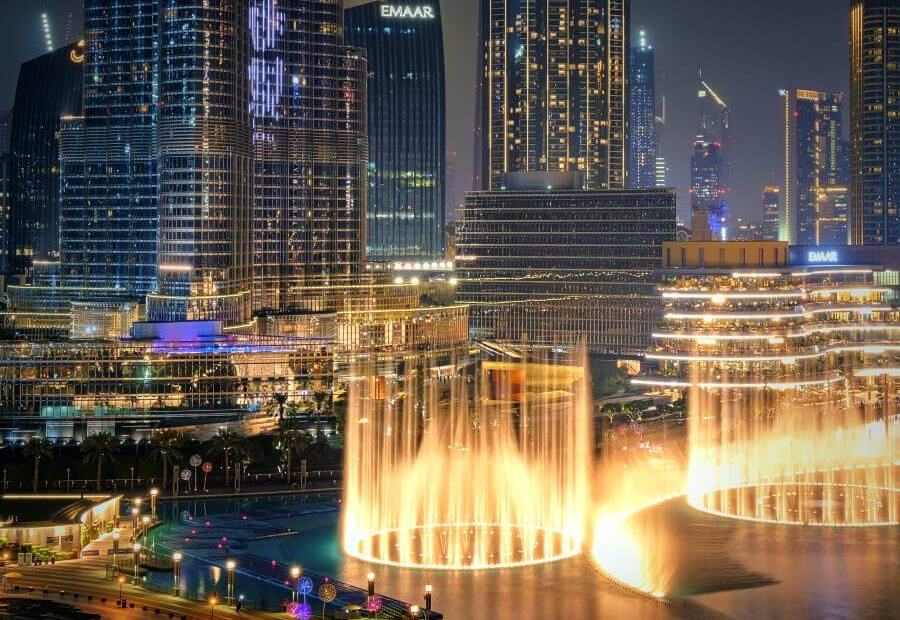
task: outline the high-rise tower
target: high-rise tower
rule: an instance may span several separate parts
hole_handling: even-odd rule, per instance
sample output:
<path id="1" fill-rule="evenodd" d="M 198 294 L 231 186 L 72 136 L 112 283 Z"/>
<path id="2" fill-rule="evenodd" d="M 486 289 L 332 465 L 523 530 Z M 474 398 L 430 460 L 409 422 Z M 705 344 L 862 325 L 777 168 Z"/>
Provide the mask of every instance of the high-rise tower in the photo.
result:
<path id="1" fill-rule="evenodd" d="M 796 184 L 797 223 L 796 242 L 801 245 L 813 245 L 817 243 L 818 198 L 820 191 L 839 185 L 841 175 L 840 154 L 842 135 L 841 94 L 802 89 L 798 89 L 795 95 L 794 119 L 796 130 L 795 146 Z"/>
<path id="2" fill-rule="evenodd" d="M 639 33 L 638 45 L 631 47 L 630 72 L 629 157 L 629 186 L 635 188 L 648 188 L 657 186 L 656 170 L 658 151 L 654 50 L 648 43 L 645 31 Z"/>
<path id="3" fill-rule="evenodd" d="M 148 296 L 148 315 L 154 320 L 219 319 L 235 324 L 249 318 L 251 306 L 250 291 L 251 194 L 252 164 L 250 149 L 250 31 L 247 18 L 250 0 L 160 0 L 160 26 L 159 110 L 158 114 L 160 229 L 159 254 L 159 292 Z"/>
<path id="4" fill-rule="evenodd" d="M 481 136 L 480 175 L 484 189 L 502 189 L 504 173 L 530 171 L 581 172 L 585 189 L 622 188 L 626 183 L 628 159 L 627 137 L 630 9 L 628 0 L 548 0 L 539 3 L 522 0 L 481 0 L 480 41 L 481 74 L 480 105 L 476 134 Z"/>
<path id="5" fill-rule="evenodd" d="M 83 115 L 63 118 L 60 132 L 60 173 L 61 183 L 60 250 L 61 274 L 67 287 L 120 290 L 121 295 L 140 300 L 156 286 L 157 251 L 159 218 L 156 140 L 158 48 L 158 0 L 85 0 L 85 43 L 81 53 L 84 59 L 84 92 Z"/>
<path id="6" fill-rule="evenodd" d="M 730 109 L 722 97 L 701 77 L 698 89 L 698 133 L 694 143 L 694 152 L 691 163 L 691 202 L 693 238 L 697 240 L 724 240 L 728 234 L 726 229 L 728 181 L 730 170 Z"/>
<path id="7" fill-rule="evenodd" d="M 20 69 L 10 129 L 10 186 L 9 263 L 14 272 L 22 272 L 31 267 L 34 259 L 56 261 L 59 256 L 59 147 L 58 140 L 61 116 L 80 114 L 82 105 L 82 83 L 83 57 L 77 43 L 67 46 L 23 63 Z"/>
<path id="8" fill-rule="evenodd" d="M 896 0 L 852 0 L 850 11 L 850 136 L 851 202 L 850 215 L 851 243 L 865 245 L 884 245 L 900 243 L 900 93 L 900 3 Z"/>
<path id="9" fill-rule="evenodd" d="M 367 220 L 367 257 L 376 260 L 434 260 L 443 258 L 444 238 L 446 166 L 446 115 L 443 35 L 439 0 L 399 5 L 383 2 L 366 2 L 346 9 L 345 31 L 347 43 L 365 49 L 368 62 L 368 125 L 369 147 Z"/>
<path id="10" fill-rule="evenodd" d="M 260 310 L 288 310 L 296 305 L 300 285 L 324 283 L 359 272 L 365 257 L 366 164 L 368 156 L 366 129 L 366 64 L 364 52 L 344 45 L 343 3 L 338 0 L 311 3 L 306 0 L 249 0 L 250 55 L 250 116 L 253 163 L 253 307 Z"/>

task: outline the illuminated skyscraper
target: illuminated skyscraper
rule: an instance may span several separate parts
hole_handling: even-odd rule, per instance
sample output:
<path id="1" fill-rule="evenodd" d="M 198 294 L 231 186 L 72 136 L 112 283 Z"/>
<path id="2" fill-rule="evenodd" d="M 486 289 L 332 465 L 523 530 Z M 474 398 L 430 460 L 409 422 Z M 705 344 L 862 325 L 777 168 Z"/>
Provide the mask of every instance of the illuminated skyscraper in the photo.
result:
<path id="1" fill-rule="evenodd" d="M 58 139 L 61 116 L 80 114 L 82 103 L 82 76 L 83 64 L 72 59 L 72 54 L 78 50 L 76 43 L 23 63 L 20 69 L 10 129 L 10 186 L 9 261 L 13 272 L 23 272 L 31 266 L 33 259 L 59 260 L 59 148 Z"/>
<path id="2" fill-rule="evenodd" d="M 795 143 L 796 185 L 797 223 L 796 242 L 801 245 L 816 245 L 819 191 L 839 185 L 841 172 L 840 155 L 842 135 L 841 94 L 801 89 L 796 91 L 794 120 L 796 134 Z"/>
<path id="3" fill-rule="evenodd" d="M 725 240 L 727 236 L 726 227 L 728 182 L 730 170 L 729 154 L 730 150 L 730 110 L 723 98 L 701 77 L 698 89 L 698 134 L 694 144 L 694 152 L 691 162 L 691 200 L 693 240 Z"/>
<path id="4" fill-rule="evenodd" d="M 399 6 L 380 2 L 369 2 L 346 10 L 345 32 L 347 43 L 365 49 L 368 62 L 368 125 L 369 147 L 367 219 L 367 257 L 376 260 L 425 259 L 443 259 L 446 167 L 444 54 L 440 0 L 403 4 L 404 11 L 395 10 Z"/>
<path id="5" fill-rule="evenodd" d="M 642 188 L 658 187 L 656 171 L 658 150 L 654 49 L 647 43 L 646 33 L 642 30 L 639 34 L 638 45 L 631 47 L 630 72 L 629 155 L 629 187 Z"/>
<path id="6" fill-rule="evenodd" d="M 160 0 L 159 107 L 158 117 L 160 226 L 159 255 L 159 292 L 148 296 L 148 316 L 153 320 L 220 319 L 236 324 L 249 318 L 251 306 L 250 294 L 252 177 L 249 67 L 250 53 L 250 33 L 247 17 L 250 0 Z"/>
<path id="7" fill-rule="evenodd" d="M 719 143 L 706 141 L 702 135 L 697 137 L 691 162 L 691 184 L 690 188 L 692 221 L 692 240 L 697 241 L 725 240 L 727 235 L 725 224 L 727 213 L 727 207 L 724 199 L 725 187 L 722 179 L 723 163 Z"/>
<path id="8" fill-rule="evenodd" d="M 629 44 L 630 13 L 628 0 L 549 0 L 540 3 L 521 0 L 481 0 L 480 51 L 482 87 L 478 89 L 480 101 L 476 134 L 482 137 L 476 176 L 481 178 L 483 189 L 501 189 L 504 173 L 526 171 L 581 172 L 585 189 L 622 188 L 626 183 L 628 160 L 627 118 L 628 114 Z"/>
<path id="9" fill-rule="evenodd" d="M 781 203 L 781 188 L 776 185 L 766 185 L 762 194 L 762 240 L 774 241 L 778 240 L 778 226 Z"/>
<path id="10" fill-rule="evenodd" d="M 250 37 L 249 97 L 253 170 L 253 308 L 287 310 L 295 306 L 303 283 L 323 283 L 358 272 L 363 262 L 365 247 L 366 163 L 368 156 L 366 129 L 366 61 L 362 51 L 343 45 L 343 3 L 333 0 L 311 3 L 306 0 L 252 0 L 248 1 Z"/>
<path id="11" fill-rule="evenodd" d="M 872 245 L 900 244 L 900 3 L 896 0 L 852 0 L 850 12 L 850 98 L 851 240 L 853 244 Z"/>
<path id="12" fill-rule="evenodd" d="M 156 286 L 157 249 L 159 216 L 156 140 L 158 47 L 157 42 L 158 0 L 85 0 L 85 41 L 77 52 L 84 60 L 84 92 L 83 115 L 63 118 L 60 131 L 60 175 L 61 181 L 60 250 L 61 274 L 65 286 L 117 290 L 138 302 Z"/>

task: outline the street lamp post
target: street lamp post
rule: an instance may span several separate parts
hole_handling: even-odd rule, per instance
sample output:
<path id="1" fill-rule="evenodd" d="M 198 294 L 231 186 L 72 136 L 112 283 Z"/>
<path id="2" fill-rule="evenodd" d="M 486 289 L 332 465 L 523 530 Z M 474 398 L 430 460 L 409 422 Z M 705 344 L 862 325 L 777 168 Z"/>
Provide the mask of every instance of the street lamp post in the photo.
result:
<path id="1" fill-rule="evenodd" d="M 209 599 L 210 607 L 211 607 L 210 620 L 214 620 L 214 610 L 215 606 L 218 602 L 218 599 L 214 596 Z"/>
<path id="2" fill-rule="evenodd" d="M 372 572 L 367 573 L 368 591 L 368 596 L 372 598 L 375 594 L 375 574 L 376 573 Z"/>
<path id="3" fill-rule="evenodd" d="M 173 584 L 174 596 L 178 597 L 179 593 L 178 582 L 180 569 L 180 565 L 183 555 L 179 552 L 175 552 L 172 557 L 173 557 L 174 566 L 173 569 Z"/>
<path id="4" fill-rule="evenodd" d="M 420 609 L 418 605 L 414 604 L 410 606 L 410 616 L 414 619 L 418 620 L 420 616 Z"/>
<path id="5" fill-rule="evenodd" d="M 131 511 L 132 515 L 132 538 L 136 534 L 137 528 L 138 516 L 140 512 L 140 508 L 138 506 L 134 506 Z"/>
<path id="6" fill-rule="evenodd" d="M 134 543 L 132 548 L 133 552 L 134 568 L 134 578 L 136 582 L 138 576 L 140 557 L 142 546 L 140 543 Z"/>
<path id="7" fill-rule="evenodd" d="M 159 488 L 150 488 L 151 508 L 151 514 L 155 522 L 156 519 L 156 507 L 157 497 L 159 493 Z"/>
<path id="8" fill-rule="evenodd" d="M 236 562 L 233 560 L 226 560 L 227 580 L 227 589 L 226 604 L 233 605 L 234 603 L 234 586 Z"/>
<path id="9" fill-rule="evenodd" d="M 425 611 L 429 613 L 432 609 L 432 584 L 426 584 L 425 589 L 424 599 L 425 603 Z"/>
<path id="10" fill-rule="evenodd" d="M 298 600 L 297 585 L 302 572 L 300 566 L 292 566 L 290 570 L 290 575 L 292 579 L 292 602 L 296 602 Z"/>
<path id="11" fill-rule="evenodd" d="M 141 517 L 142 527 L 142 534 L 145 538 L 147 535 L 150 522 L 150 516 L 145 515 Z"/>
<path id="12" fill-rule="evenodd" d="M 122 606 L 123 600 L 122 590 L 123 584 L 125 580 L 125 577 L 121 576 L 118 578 L 119 588 L 119 606 Z"/>
<path id="13" fill-rule="evenodd" d="M 114 568 L 117 568 L 117 561 L 119 548 L 119 544 L 120 534 L 118 530 L 114 530 L 112 533 L 113 549 L 113 564 Z"/>

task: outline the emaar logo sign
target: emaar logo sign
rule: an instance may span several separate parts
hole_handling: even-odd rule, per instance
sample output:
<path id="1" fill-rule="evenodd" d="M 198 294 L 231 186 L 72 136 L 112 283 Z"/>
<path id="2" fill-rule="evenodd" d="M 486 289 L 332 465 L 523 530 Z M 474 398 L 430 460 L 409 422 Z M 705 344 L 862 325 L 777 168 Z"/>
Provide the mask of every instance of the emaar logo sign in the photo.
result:
<path id="1" fill-rule="evenodd" d="M 839 262 L 839 253 L 834 250 L 820 250 L 814 251 L 808 251 L 807 258 L 808 263 L 813 264 L 835 264 Z"/>
<path id="2" fill-rule="evenodd" d="M 385 5 L 380 6 L 381 17 L 385 18 L 406 19 L 435 19 L 434 8 L 429 6 L 393 5 Z"/>

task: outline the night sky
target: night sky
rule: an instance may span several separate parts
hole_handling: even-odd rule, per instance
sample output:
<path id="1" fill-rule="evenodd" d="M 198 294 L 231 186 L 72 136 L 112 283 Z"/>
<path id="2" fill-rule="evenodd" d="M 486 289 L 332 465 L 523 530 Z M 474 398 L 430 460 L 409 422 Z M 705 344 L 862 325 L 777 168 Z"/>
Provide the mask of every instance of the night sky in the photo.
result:
<path id="1" fill-rule="evenodd" d="M 656 51 L 658 91 L 666 96 L 668 122 L 662 133 L 663 153 L 670 165 L 670 183 L 678 188 L 680 212 L 686 216 L 689 210 L 688 189 L 692 139 L 696 132 L 696 86 L 698 69 L 733 109 L 732 182 L 730 209 L 737 215 L 759 220 L 759 197 L 763 184 L 779 181 L 782 119 L 778 89 L 785 86 L 847 92 L 848 76 L 848 0 L 632 0 L 632 32 L 645 28 Z M 461 193 L 470 187 L 476 49 L 475 28 L 478 0 L 443 0 L 448 84 L 448 148 L 458 152 L 456 186 Z M 19 63 L 44 52 L 40 12 L 49 12 L 55 45 L 64 43 L 67 14 L 72 14 L 72 37 L 82 32 L 82 0 L 0 0 L 0 36 L 4 51 L 0 64 L 0 109 L 12 105 Z"/>

